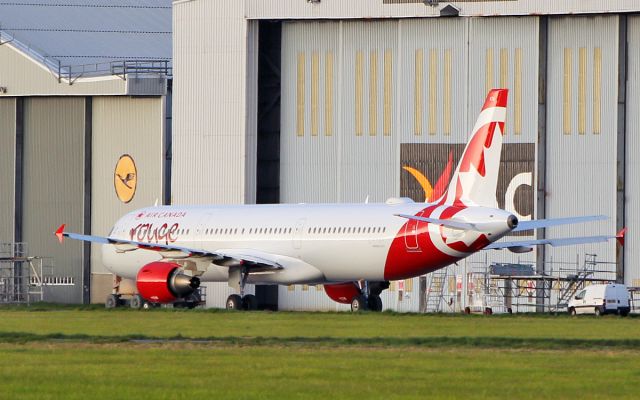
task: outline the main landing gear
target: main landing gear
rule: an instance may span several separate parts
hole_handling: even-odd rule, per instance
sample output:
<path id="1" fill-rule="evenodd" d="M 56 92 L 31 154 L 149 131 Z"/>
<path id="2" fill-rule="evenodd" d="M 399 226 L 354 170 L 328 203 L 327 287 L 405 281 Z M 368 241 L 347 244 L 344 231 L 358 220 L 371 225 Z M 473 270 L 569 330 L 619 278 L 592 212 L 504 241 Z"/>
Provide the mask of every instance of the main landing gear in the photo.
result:
<path id="1" fill-rule="evenodd" d="M 352 312 L 356 312 L 368 310 L 375 312 L 381 312 L 383 308 L 383 304 L 380 295 L 382 291 L 389 288 L 390 284 L 388 281 L 378 282 L 371 282 L 365 281 L 361 290 L 361 294 L 354 297 L 351 302 L 351 308 Z"/>
<path id="2" fill-rule="evenodd" d="M 258 309 L 258 301 L 255 295 L 251 294 L 244 295 L 244 291 L 246 282 L 248 275 L 248 271 L 244 268 L 240 281 L 240 295 L 236 294 L 233 294 L 228 297 L 226 303 L 226 310 L 239 310 L 254 311 Z"/>

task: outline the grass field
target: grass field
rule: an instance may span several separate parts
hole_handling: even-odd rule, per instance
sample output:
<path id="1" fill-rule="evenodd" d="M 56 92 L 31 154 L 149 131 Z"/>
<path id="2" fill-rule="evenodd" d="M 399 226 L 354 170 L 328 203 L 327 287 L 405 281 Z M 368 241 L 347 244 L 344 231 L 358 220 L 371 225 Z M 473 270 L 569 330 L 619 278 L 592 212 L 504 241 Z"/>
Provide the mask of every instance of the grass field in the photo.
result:
<path id="1" fill-rule="evenodd" d="M 249 313 L 199 310 L 187 311 L 158 310 L 146 311 L 65 308 L 61 310 L 46 307 L 38 311 L 15 308 L 0 310 L 0 399 L 87 398 L 93 399 L 136 398 L 142 399 L 207 398 L 460 398 L 531 399 L 536 398 L 633 399 L 640 395 L 640 318 L 622 318 L 610 316 L 604 318 L 531 315 L 498 316 L 422 315 L 383 313 Z"/>

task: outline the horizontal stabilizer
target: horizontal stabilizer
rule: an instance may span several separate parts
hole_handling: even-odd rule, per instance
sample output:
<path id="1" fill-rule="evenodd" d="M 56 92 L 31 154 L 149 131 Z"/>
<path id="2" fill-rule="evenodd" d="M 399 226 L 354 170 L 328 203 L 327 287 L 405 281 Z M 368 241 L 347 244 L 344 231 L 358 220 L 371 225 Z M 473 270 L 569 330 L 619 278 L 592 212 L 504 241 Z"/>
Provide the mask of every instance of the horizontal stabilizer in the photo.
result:
<path id="1" fill-rule="evenodd" d="M 554 247 L 585 244 L 596 243 L 603 243 L 615 238 L 619 240 L 619 236 L 593 236 L 569 238 L 547 239 L 528 240 L 503 242 L 495 242 L 485 247 L 484 249 L 521 249 L 525 247 L 543 245 L 550 245 Z"/>
<path id="2" fill-rule="evenodd" d="M 570 217 L 564 218 L 550 219 L 546 219 L 526 221 L 520 221 L 517 227 L 512 231 L 514 232 L 538 229 L 561 225 L 565 225 L 589 222 L 591 221 L 604 220 L 609 218 L 604 215 L 596 215 L 594 216 Z"/>

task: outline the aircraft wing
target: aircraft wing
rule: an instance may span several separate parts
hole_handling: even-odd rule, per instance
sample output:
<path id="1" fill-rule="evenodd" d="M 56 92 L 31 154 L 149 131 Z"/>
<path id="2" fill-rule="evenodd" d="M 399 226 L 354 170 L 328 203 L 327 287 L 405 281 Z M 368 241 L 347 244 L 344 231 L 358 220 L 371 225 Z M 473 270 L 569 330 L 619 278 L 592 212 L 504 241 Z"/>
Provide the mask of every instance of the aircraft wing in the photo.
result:
<path id="1" fill-rule="evenodd" d="M 174 259 L 197 258 L 201 260 L 208 259 L 214 264 L 225 267 L 246 266 L 253 272 L 273 271 L 283 269 L 283 266 L 279 263 L 270 259 L 269 254 L 249 249 L 232 249 L 216 251 L 210 251 L 202 249 L 197 249 L 169 244 L 148 243 L 116 238 L 79 234 L 64 231 L 65 226 L 63 223 L 55 233 L 61 243 L 64 237 L 76 240 L 85 241 L 102 244 L 111 244 L 115 246 L 117 251 L 124 252 L 133 251 L 139 249 L 154 251 L 158 252 L 163 258 L 170 259 Z"/>
<path id="2" fill-rule="evenodd" d="M 531 250 L 532 246 L 545 245 L 550 245 L 554 247 L 563 246 L 606 242 L 612 239 L 617 239 L 620 244 L 624 245 L 624 236 L 627 229 L 623 228 L 617 235 L 592 236 L 568 238 L 546 239 L 538 239 L 515 241 L 495 242 L 485 247 L 484 250 L 495 249 L 509 249 L 516 252 L 523 252 L 527 249 Z"/>
<path id="3" fill-rule="evenodd" d="M 581 223 L 593 221 L 609 219 L 604 215 L 596 215 L 594 216 L 568 217 L 569 218 L 544 219 L 539 220 L 521 221 L 519 222 L 517 227 L 513 229 L 513 232 L 545 228 L 555 226 Z"/>

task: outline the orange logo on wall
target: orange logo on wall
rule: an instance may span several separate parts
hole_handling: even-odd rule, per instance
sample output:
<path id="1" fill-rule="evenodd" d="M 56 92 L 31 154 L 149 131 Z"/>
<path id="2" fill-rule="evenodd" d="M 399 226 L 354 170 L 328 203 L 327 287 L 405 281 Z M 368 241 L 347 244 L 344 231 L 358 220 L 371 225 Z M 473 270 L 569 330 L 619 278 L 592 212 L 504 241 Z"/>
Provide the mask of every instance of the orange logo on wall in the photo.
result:
<path id="1" fill-rule="evenodd" d="M 115 167 L 114 176 L 114 186 L 117 197 L 124 203 L 129 203 L 133 198 L 135 194 L 137 185 L 137 171 L 135 163 L 133 159 L 130 155 L 126 154 L 120 157 Z"/>

